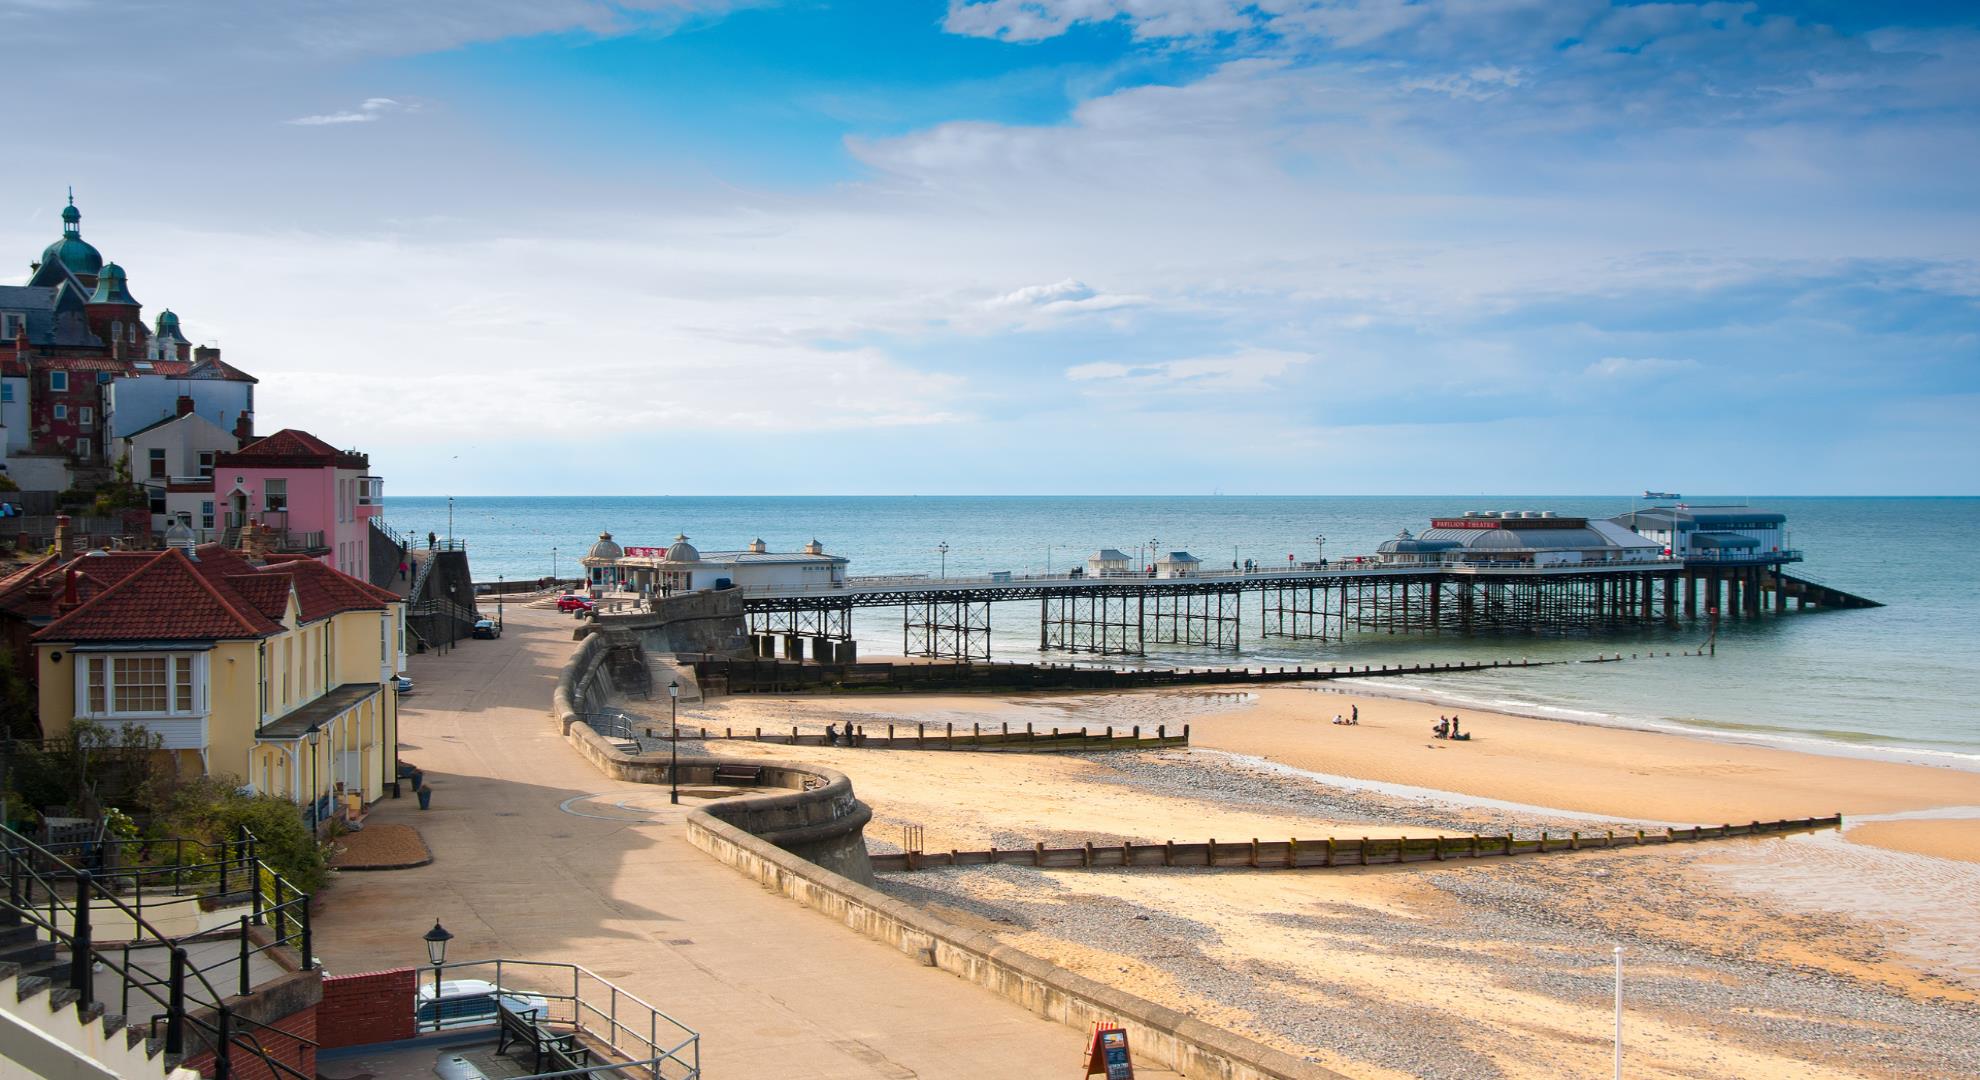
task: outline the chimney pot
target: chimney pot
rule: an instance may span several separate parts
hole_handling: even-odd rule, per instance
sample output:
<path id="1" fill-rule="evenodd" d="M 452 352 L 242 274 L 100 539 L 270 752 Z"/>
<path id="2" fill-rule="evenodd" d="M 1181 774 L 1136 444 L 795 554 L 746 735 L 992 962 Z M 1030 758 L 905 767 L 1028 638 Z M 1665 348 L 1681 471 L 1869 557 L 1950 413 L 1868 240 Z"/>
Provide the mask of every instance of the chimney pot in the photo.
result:
<path id="1" fill-rule="evenodd" d="M 195 411 L 195 401 L 190 395 L 181 395 L 177 398 L 176 415 L 182 417 L 191 414 Z"/>

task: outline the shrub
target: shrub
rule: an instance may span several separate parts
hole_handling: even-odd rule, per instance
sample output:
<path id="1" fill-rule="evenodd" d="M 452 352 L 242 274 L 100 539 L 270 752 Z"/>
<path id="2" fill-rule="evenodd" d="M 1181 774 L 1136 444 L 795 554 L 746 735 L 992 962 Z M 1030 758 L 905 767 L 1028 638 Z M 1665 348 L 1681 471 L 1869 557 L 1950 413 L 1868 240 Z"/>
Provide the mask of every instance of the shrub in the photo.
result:
<path id="1" fill-rule="evenodd" d="M 304 822 L 297 804 L 279 796 L 247 793 L 233 777 L 200 777 L 180 785 L 172 794 L 157 826 L 162 835 L 180 836 L 209 843 L 238 839 L 242 825 L 247 827 L 257 838 L 257 856 L 293 885 L 306 892 L 315 892 L 328 881 L 328 850 L 318 842 Z"/>

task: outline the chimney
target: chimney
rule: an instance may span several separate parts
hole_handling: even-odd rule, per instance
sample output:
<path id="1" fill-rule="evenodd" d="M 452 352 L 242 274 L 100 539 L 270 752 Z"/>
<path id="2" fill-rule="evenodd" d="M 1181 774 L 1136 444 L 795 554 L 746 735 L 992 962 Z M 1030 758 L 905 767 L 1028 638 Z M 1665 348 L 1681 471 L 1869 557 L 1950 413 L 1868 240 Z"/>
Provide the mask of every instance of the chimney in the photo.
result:
<path id="1" fill-rule="evenodd" d="M 177 397 L 176 416 L 183 417 L 192 414 L 195 410 L 195 401 L 190 395 L 181 395 Z"/>
<path id="2" fill-rule="evenodd" d="M 77 585 L 80 575 L 74 568 L 64 570 L 64 588 L 62 597 L 58 607 L 58 611 L 65 612 L 79 606 L 80 601 Z"/>
<path id="3" fill-rule="evenodd" d="M 238 441 L 244 446 L 253 440 L 253 419 L 250 413 L 244 411 L 238 414 L 233 433 Z"/>
<path id="4" fill-rule="evenodd" d="M 66 515 L 57 515 L 55 521 L 55 528 L 53 545 L 57 554 L 65 558 L 74 554 L 73 547 L 73 538 L 70 533 L 71 521 L 70 517 Z"/>
<path id="5" fill-rule="evenodd" d="M 193 351 L 193 357 L 196 364 L 220 359 L 221 351 L 218 347 L 204 346 L 196 346 Z"/>

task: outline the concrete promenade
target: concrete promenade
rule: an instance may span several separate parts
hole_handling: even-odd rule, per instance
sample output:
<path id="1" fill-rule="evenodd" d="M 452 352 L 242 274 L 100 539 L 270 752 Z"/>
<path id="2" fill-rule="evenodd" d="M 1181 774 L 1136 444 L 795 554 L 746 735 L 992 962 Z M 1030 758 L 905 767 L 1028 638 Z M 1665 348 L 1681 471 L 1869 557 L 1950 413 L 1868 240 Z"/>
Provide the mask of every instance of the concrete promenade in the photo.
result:
<path id="1" fill-rule="evenodd" d="M 407 870 L 344 875 L 321 896 L 316 925 L 317 950 L 332 975 L 425 963 L 421 936 L 438 917 L 455 936 L 448 959 L 513 958 L 580 963 L 701 1032 L 703 1070 L 712 1077 L 826 1078 L 1072 1075 L 1084 1036 L 871 941 L 765 890 L 686 843 L 682 822 L 688 807 L 670 808 L 665 789 L 607 781 L 555 733 L 546 711 L 558 670 L 574 648 L 571 617 L 511 606 L 502 640 L 464 641 L 449 655 L 414 657 L 411 673 L 418 690 L 402 703 L 401 755 L 425 769 L 434 807 L 422 814 L 411 797 L 379 802 L 370 822 L 416 824 L 435 856 L 432 865 Z M 1138 1068 L 1145 1078 L 1176 1075 Z"/>

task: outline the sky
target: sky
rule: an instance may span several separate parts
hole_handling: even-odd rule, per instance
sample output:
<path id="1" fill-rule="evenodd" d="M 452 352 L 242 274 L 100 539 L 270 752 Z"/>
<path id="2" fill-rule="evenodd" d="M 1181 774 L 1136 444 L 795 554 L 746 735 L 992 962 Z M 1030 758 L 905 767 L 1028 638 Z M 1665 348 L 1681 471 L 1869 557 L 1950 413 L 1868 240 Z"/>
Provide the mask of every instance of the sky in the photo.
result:
<path id="1" fill-rule="evenodd" d="M 1768 494 L 1980 494 L 1980 14 L 1962 3 L 1610 3 L 1599 0 L 842 0 L 345 0 L 0 0 L 14 100 L 0 185 L 0 284 L 24 281 L 73 185 L 85 237 L 125 268 L 148 317 L 169 305 L 189 335 L 258 377 L 257 426 L 301 428 L 369 453 L 390 494 L 1380 493 L 1738 491 Z"/>

